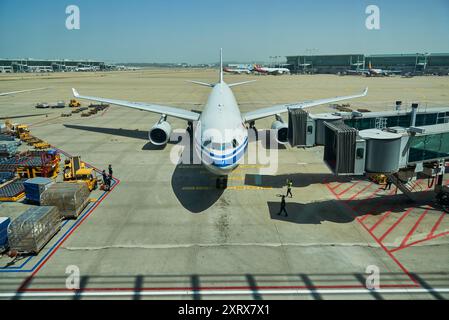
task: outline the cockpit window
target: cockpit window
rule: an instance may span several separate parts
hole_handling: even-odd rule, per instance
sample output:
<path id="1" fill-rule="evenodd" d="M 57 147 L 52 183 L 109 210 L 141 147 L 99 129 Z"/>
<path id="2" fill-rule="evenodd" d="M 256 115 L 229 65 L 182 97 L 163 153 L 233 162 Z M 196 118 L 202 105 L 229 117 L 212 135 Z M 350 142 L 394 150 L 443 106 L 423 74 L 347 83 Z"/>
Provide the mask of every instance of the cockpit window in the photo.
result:
<path id="1" fill-rule="evenodd" d="M 212 143 L 212 149 L 217 150 L 225 150 L 225 144 L 221 143 Z"/>
<path id="2" fill-rule="evenodd" d="M 206 147 L 210 145 L 211 141 L 212 140 L 206 140 L 203 144 L 204 147 Z"/>
<path id="3" fill-rule="evenodd" d="M 222 151 L 233 148 L 233 143 L 222 143 L 212 142 L 211 145 L 211 147 L 213 150 Z M 204 146 L 206 146 L 211 143 L 210 142 L 206 144 L 206 142 L 205 141 Z"/>

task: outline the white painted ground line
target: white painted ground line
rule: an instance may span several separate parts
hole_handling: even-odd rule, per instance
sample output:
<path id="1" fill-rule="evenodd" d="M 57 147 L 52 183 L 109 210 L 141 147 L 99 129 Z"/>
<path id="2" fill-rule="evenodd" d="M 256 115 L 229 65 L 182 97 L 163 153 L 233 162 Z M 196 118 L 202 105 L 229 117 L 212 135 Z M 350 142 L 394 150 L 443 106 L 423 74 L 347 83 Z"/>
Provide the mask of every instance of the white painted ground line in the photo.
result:
<path id="1" fill-rule="evenodd" d="M 202 296 L 213 295 L 250 295 L 254 294 L 269 295 L 309 295 L 315 293 L 323 295 L 337 295 L 360 294 L 370 294 L 374 293 L 385 294 L 414 294 L 449 293 L 449 288 L 437 288 L 431 289 L 417 288 L 415 289 L 380 289 L 376 290 L 360 289 L 325 289 L 309 290 L 305 289 L 267 290 L 202 290 L 198 291 L 190 290 L 156 291 L 98 291 L 94 292 L 90 291 L 82 292 L 46 292 L 0 293 L 0 298 L 39 297 L 43 298 L 48 297 L 71 297 L 75 296 L 88 297 L 103 297 L 126 296 L 190 296 L 198 294 Z"/>

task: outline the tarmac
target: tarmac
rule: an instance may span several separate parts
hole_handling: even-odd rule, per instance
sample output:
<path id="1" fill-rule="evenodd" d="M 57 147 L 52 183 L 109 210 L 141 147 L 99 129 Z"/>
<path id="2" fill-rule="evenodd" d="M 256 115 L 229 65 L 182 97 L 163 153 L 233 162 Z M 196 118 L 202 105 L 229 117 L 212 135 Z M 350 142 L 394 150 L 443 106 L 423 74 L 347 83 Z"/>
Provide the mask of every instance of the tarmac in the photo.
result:
<path id="1" fill-rule="evenodd" d="M 59 117 L 69 109 L 34 109 L 36 103 L 71 99 L 71 88 L 75 87 L 81 94 L 178 106 L 190 110 L 201 110 L 209 92 L 208 88 L 186 83 L 189 79 L 210 82 L 216 81 L 216 70 L 153 70 L 131 72 L 0 75 L 0 92 L 42 87 L 50 89 L 0 98 L 0 117 L 29 125 L 33 135 L 45 140 L 65 153 L 81 156 L 82 160 L 101 170 L 112 164 L 115 179 L 112 192 L 106 193 L 97 190 L 92 194 L 93 202 L 78 220 L 68 222 L 39 255 L 14 261 L 5 256 L 0 258 L 0 299 L 60 298 L 77 299 L 118 298 L 123 299 L 352 299 L 449 299 L 449 217 L 434 204 L 426 181 L 419 181 L 420 202 L 413 204 L 393 188 L 385 191 L 363 177 L 335 177 L 323 163 L 323 147 L 305 149 L 280 146 L 270 151 L 278 152 L 275 172 L 265 172 L 267 165 L 244 163 L 230 175 L 227 190 L 216 190 L 214 178 L 202 166 L 172 162 L 187 149 L 181 147 L 187 125 L 183 120 L 169 119 L 174 129 L 173 140 L 163 148 L 154 147 L 148 140 L 148 129 L 159 119 L 159 115 L 115 106 L 90 117 L 81 117 L 79 113 L 66 118 Z M 369 96 L 348 102 L 352 108 L 365 108 L 373 111 L 392 110 L 395 100 L 402 100 L 405 108 L 415 101 L 422 107 L 448 106 L 449 77 L 381 78 L 323 75 L 259 76 L 225 75 L 227 83 L 256 79 L 258 82 L 232 88 L 243 112 L 276 104 L 357 93 L 369 86 Z M 286 194 L 286 178 L 293 179 L 293 198 L 286 198 L 288 217 L 278 215 L 281 194 Z M 67 290 L 68 266 L 77 266 L 81 278 L 79 290 Z M 1 203 L 1 215 L 16 215 L 26 205 L 19 203 Z M 380 276 L 380 290 L 365 288 L 374 269 Z M 252 140 L 248 157 L 259 151 L 267 151 L 263 143 Z M 271 125 L 272 118 L 255 123 L 261 134 Z M 312 113 L 333 112 L 327 105 L 309 109 Z"/>

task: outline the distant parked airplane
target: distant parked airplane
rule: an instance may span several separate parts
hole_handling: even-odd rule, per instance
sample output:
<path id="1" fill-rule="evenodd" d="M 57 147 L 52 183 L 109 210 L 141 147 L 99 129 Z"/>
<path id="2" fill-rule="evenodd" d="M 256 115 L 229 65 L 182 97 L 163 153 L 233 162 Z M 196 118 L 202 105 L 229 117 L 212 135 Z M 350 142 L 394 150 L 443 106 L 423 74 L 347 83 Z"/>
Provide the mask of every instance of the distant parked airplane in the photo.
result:
<path id="1" fill-rule="evenodd" d="M 261 73 L 269 74 L 271 75 L 275 75 L 290 74 L 290 70 L 288 68 L 284 68 L 276 67 L 275 68 L 271 67 L 263 67 L 259 65 L 255 65 L 254 67 L 254 71 Z"/>
<path id="2" fill-rule="evenodd" d="M 250 74 L 252 71 L 252 69 L 240 68 L 236 68 L 224 67 L 223 70 L 224 72 L 236 74 Z"/>
<path id="3" fill-rule="evenodd" d="M 247 112 L 242 114 L 231 89 L 233 87 L 255 81 L 247 81 L 229 84 L 224 82 L 222 56 L 220 51 L 220 68 L 218 82 L 213 84 L 195 81 L 190 81 L 196 84 L 212 88 L 211 92 L 202 112 L 198 113 L 180 108 L 146 103 L 128 101 L 81 95 L 73 88 L 73 95 L 77 98 L 97 101 L 160 114 L 161 118 L 149 131 L 149 140 L 156 145 L 164 145 L 168 143 L 172 130 L 171 124 L 167 120 L 167 116 L 185 120 L 189 123 L 191 129 L 195 121 L 197 129 L 193 141 L 196 151 L 206 169 L 218 176 L 217 182 L 221 179 L 225 179 L 230 172 L 237 167 L 248 146 L 248 131 L 245 122 L 252 128 L 256 120 L 274 116 L 275 119 L 271 126 L 276 132 L 276 138 L 279 143 L 286 144 L 288 135 L 288 124 L 282 121 L 279 114 L 287 112 L 292 109 L 299 109 L 361 97 L 367 94 L 368 88 L 362 93 L 348 96 L 344 96 L 315 100 L 310 100 L 289 104 L 280 104 Z"/>
<path id="4" fill-rule="evenodd" d="M 364 75 L 368 77 L 373 76 L 388 76 L 392 74 L 396 74 L 401 73 L 403 72 L 399 70 L 385 70 L 378 68 L 372 68 L 371 62 L 369 62 L 369 66 L 368 69 L 366 69 L 346 70 L 347 73 L 352 73 L 357 74 Z"/>

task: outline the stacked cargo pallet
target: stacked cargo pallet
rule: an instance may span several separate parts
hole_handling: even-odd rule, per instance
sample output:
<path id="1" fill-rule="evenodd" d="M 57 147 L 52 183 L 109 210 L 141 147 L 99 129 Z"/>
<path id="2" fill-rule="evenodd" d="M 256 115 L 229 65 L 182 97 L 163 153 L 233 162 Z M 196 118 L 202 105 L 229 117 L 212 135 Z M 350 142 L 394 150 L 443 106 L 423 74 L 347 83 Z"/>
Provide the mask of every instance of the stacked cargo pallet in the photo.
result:
<path id="1" fill-rule="evenodd" d="M 28 151 L 7 159 L 0 159 L 0 171 L 17 171 L 20 177 L 26 177 L 31 178 L 39 176 L 46 177 L 56 177 L 59 171 L 60 155 L 54 150 L 50 149 L 45 151 Z"/>
<path id="2" fill-rule="evenodd" d="M 0 172 L 0 184 L 2 184 L 13 179 L 15 177 L 15 173 L 10 171 L 6 171 L 8 172 Z"/>
<path id="3" fill-rule="evenodd" d="M 24 197 L 25 195 L 24 180 L 17 179 L 10 182 L 0 187 L 0 201 L 17 201 Z"/>
<path id="4" fill-rule="evenodd" d="M 15 138 L 13 136 L 5 134 L 0 134 L 0 141 L 15 141 Z"/>
<path id="5" fill-rule="evenodd" d="M 62 219 L 57 208 L 52 206 L 34 206 L 36 207 L 31 207 L 10 223 L 8 227 L 8 243 L 11 250 L 15 250 L 20 254 L 37 254 L 60 229 Z"/>
<path id="6" fill-rule="evenodd" d="M 63 182 L 52 184 L 41 196 L 41 200 L 40 204 L 46 206 L 56 206 L 59 210 L 60 214 L 65 218 L 77 218 L 79 215 L 89 202 L 89 195 L 90 193 L 88 187 L 83 183 L 73 183 Z"/>
<path id="7" fill-rule="evenodd" d="M 40 202 L 42 193 L 50 186 L 53 184 L 53 180 L 49 178 L 37 177 L 35 178 L 29 179 L 24 182 L 25 194 L 27 201 L 33 202 L 39 204 Z"/>
<path id="8" fill-rule="evenodd" d="M 18 151 L 18 146 L 16 142 L 14 141 L 0 141 L 0 157 L 9 157 L 7 158 L 14 156 Z"/>

